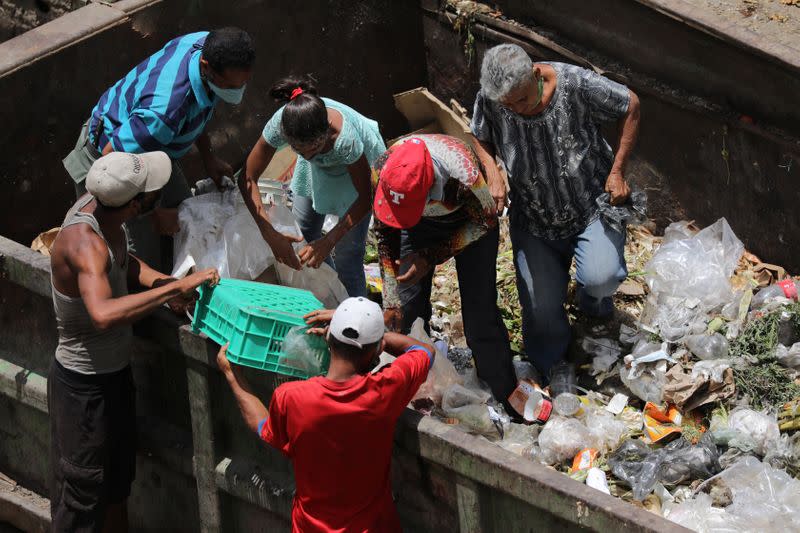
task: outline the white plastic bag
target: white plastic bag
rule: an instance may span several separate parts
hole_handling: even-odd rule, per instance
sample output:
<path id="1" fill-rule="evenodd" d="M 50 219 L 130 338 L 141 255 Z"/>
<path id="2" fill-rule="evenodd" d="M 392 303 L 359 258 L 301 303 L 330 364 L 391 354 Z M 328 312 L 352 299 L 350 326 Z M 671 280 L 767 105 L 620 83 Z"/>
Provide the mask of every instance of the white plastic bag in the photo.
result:
<path id="1" fill-rule="evenodd" d="M 298 271 L 282 263 L 277 263 L 276 268 L 279 284 L 286 286 L 308 290 L 328 308 L 335 308 L 348 297 L 348 295 L 335 270 L 326 263 L 322 263 L 318 269 L 303 267 Z M 267 213 L 272 227 L 281 234 L 298 237 L 302 237 L 301 231 L 292 212 L 286 207 L 279 204 L 271 205 Z M 303 241 L 293 245 L 297 253 L 307 244 Z"/>
<path id="2" fill-rule="evenodd" d="M 800 342 L 798 342 L 789 347 L 779 344 L 776 347 L 775 352 L 775 356 L 779 363 L 785 367 L 800 371 Z"/>
<path id="3" fill-rule="evenodd" d="M 729 428 L 749 437 L 755 442 L 755 452 L 761 456 L 765 455 L 767 451 L 776 446 L 780 437 L 780 432 L 776 417 L 750 409 L 742 408 L 736 409 L 729 415 L 728 422 Z"/>
<path id="4" fill-rule="evenodd" d="M 192 269 L 216 268 L 222 277 L 252 280 L 261 275 L 274 261 L 274 256 L 262 237 L 258 228 L 247 209 L 237 189 L 228 189 L 222 192 L 214 191 L 190 198 L 181 203 L 178 212 L 180 230 L 174 237 L 174 260 L 173 277 L 183 277 Z"/>

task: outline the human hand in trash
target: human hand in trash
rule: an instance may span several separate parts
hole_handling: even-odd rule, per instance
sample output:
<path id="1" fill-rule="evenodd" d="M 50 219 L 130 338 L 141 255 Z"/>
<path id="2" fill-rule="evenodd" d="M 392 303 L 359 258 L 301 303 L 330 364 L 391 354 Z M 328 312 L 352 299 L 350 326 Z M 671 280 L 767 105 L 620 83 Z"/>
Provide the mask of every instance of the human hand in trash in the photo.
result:
<path id="1" fill-rule="evenodd" d="M 621 170 L 612 170 L 607 179 L 604 190 L 610 194 L 610 201 L 611 205 L 618 205 L 625 202 L 630 195 L 631 191 L 629 186 Z"/>
<path id="2" fill-rule="evenodd" d="M 402 312 L 401 308 L 389 308 L 384 310 L 384 323 L 388 330 L 394 332 L 399 332 L 402 327 Z"/>
<path id="3" fill-rule="evenodd" d="M 431 264 L 426 258 L 417 252 L 413 252 L 395 262 L 401 269 L 405 268 L 405 272 L 396 277 L 397 282 L 411 284 L 415 284 L 421 280 L 431 269 Z"/>
<path id="4" fill-rule="evenodd" d="M 262 235 L 274 254 L 277 262 L 284 264 L 296 270 L 300 270 L 302 266 L 300 261 L 292 245 L 303 240 L 302 236 L 286 235 L 281 233 L 272 228 L 262 232 Z"/>
<path id="5" fill-rule="evenodd" d="M 313 268 L 319 268 L 324 261 L 330 254 L 335 246 L 328 238 L 324 237 L 305 245 L 298 254 L 301 263 L 305 266 Z"/>

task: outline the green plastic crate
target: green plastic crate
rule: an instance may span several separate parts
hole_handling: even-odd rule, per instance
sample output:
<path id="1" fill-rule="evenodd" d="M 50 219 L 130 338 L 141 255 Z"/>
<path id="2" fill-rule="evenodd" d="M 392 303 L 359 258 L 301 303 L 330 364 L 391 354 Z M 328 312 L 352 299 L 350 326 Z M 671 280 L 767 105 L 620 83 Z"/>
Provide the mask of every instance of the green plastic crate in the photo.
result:
<path id="1" fill-rule="evenodd" d="M 296 326 L 305 326 L 304 315 L 323 306 L 310 291 L 262 283 L 224 278 L 216 287 L 201 286 L 192 324 L 193 331 L 200 331 L 219 344 L 230 343 L 227 353 L 228 359 L 234 363 L 303 379 L 313 377 L 304 370 L 288 365 L 281 361 L 283 340 L 290 329 Z M 326 344 L 322 338 L 316 338 L 314 343 L 318 351 L 318 360 L 323 371 L 327 370 L 330 357 Z"/>

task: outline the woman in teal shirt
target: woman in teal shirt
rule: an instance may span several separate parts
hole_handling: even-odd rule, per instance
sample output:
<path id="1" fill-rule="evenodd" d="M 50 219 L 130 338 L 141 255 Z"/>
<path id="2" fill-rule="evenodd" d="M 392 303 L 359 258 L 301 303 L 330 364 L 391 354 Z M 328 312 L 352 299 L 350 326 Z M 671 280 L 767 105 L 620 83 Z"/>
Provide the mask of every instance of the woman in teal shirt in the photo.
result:
<path id="1" fill-rule="evenodd" d="M 269 92 L 272 97 L 285 104 L 272 117 L 249 155 L 240 183 L 245 202 L 278 261 L 297 269 L 304 265 L 316 268 L 333 253 L 332 263 L 350 296 L 365 296 L 366 290 L 363 262 L 371 208 L 371 165 L 386 149 L 376 122 L 363 116 L 348 106 L 327 98 L 320 98 L 311 79 L 289 77 L 278 82 Z M 276 152 L 288 144 L 298 154 L 291 185 L 294 196 L 293 210 L 308 245 L 296 255 L 292 247 L 294 240 L 277 232 L 271 225 L 260 198 L 257 181 Z M 339 216 L 339 223 L 323 237 L 321 228 L 327 214 Z"/>

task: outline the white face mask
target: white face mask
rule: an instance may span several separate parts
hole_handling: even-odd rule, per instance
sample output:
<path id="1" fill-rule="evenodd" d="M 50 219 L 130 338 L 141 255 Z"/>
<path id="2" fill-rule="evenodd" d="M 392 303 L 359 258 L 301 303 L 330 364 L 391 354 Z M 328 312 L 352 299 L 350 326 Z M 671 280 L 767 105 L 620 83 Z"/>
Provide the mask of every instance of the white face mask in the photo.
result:
<path id="1" fill-rule="evenodd" d="M 208 84 L 211 90 L 221 99 L 227 103 L 235 105 L 239 104 L 241 102 L 246 86 L 246 84 L 239 88 L 222 88 L 217 86 L 208 79 Z"/>

